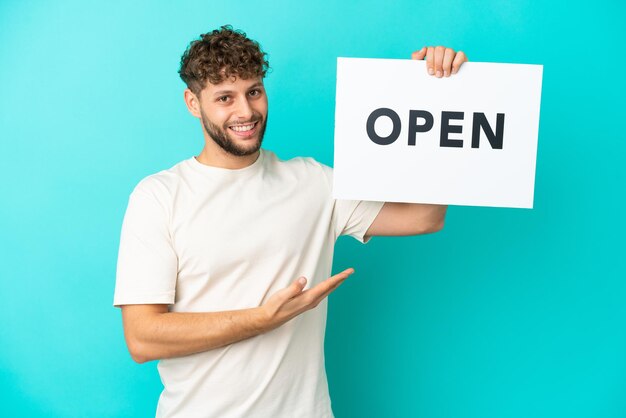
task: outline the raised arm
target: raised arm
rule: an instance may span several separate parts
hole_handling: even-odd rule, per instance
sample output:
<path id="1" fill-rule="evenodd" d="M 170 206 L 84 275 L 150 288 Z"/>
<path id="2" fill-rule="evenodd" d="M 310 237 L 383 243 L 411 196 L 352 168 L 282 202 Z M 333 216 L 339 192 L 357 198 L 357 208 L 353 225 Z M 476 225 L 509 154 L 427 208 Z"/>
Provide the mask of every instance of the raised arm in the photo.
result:
<path id="1" fill-rule="evenodd" d="M 354 269 L 348 269 L 303 292 L 307 280 L 302 277 L 296 280 L 289 286 L 273 294 L 263 306 L 248 309 L 202 313 L 184 313 L 168 312 L 167 305 L 160 304 L 150 305 L 123 305 L 122 310 L 124 332 L 128 348 L 132 358 L 139 363 L 160 359 L 184 356 L 228 345 L 269 331 L 285 323 L 296 316 L 315 307 L 353 273 Z"/>

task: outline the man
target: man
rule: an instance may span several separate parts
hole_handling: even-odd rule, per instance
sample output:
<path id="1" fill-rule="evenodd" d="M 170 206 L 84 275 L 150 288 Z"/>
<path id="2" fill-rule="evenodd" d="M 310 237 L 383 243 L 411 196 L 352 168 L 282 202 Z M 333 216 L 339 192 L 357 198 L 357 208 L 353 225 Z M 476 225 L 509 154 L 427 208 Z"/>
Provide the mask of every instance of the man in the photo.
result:
<path id="1" fill-rule="evenodd" d="M 268 115 L 268 102 L 263 83 L 268 64 L 258 44 L 227 25 L 192 42 L 181 59 L 180 75 L 188 87 L 183 94 L 189 112 L 201 121 L 205 144 L 201 154 L 142 180 L 131 194 L 122 230 L 114 305 L 121 306 L 126 341 L 133 360 L 141 363 L 156 359 L 164 387 L 157 409 L 157 417 L 333 417 L 325 372 L 323 347 L 328 295 L 353 273 L 351 267 L 329 278 L 335 240 L 344 233 L 365 242 L 374 235 L 410 235 L 434 232 L 443 227 L 446 206 L 334 200 L 331 195 L 332 169 L 306 157 L 282 161 L 261 146 Z M 440 78 L 455 73 L 466 59 L 463 53 L 437 46 L 414 52 L 413 59 L 426 59 L 430 73 Z M 291 129 L 304 129 L 295 122 Z"/>

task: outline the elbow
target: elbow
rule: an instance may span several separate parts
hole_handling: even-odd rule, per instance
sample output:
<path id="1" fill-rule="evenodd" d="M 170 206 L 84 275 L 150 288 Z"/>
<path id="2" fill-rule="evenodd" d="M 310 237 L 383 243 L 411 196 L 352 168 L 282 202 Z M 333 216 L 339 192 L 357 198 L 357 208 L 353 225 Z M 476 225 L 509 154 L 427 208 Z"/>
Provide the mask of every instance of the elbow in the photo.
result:
<path id="1" fill-rule="evenodd" d="M 139 354 L 133 354 L 131 351 L 131 357 L 134 362 L 138 364 L 142 364 L 147 362 L 151 360 L 150 359 Z"/>
<path id="2" fill-rule="evenodd" d="M 429 234 L 438 232 L 442 230 L 444 226 L 444 220 L 443 218 L 439 220 L 434 222 L 430 222 L 427 224 L 422 226 L 421 231 L 417 234 Z"/>
<path id="3" fill-rule="evenodd" d="M 433 233 L 441 231 L 444 227 L 446 214 L 447 210 L 447 206 L 443 206 L 443 211 L 442 209 L 431 223 L 430 228 L 430 233 Z"/>
<path id="4" fill-rule="evenodd" d="M 148 312 L 146 312 L 146 307 L 141 305 L 135 306 L 130 305 L 122 308 L 124 336 L 128 351 L 132 360 L 139 364 L 158 359 L 159 351 L 160 347 L 159 340 L 155 338 L 154 331 L 160 325 L 155 320 L 159 314 L 153 312 L 152 306 L 147 307 Z"/>
<path id="5" fill-rule="evenodd" d="M 421 234 L 426 234 L 435 233 L 441 231 L 444 227 L 445 219 L 447 210 L 447 206 L 435 206 L 435 208 L 428 216 L 421 219 Z"/>
<path id="6" fill-rule="evenodd" d="M 132 360 L 139 364 L 145 363 L 154 359 L 150 356 L 145 344 L 135 339 L 127 338 L 127 347 Z"/>
<path id="7" fill-rule="evenodd" d="M 444 227 L 444 219 L 442 219 L 438 222 L 434 223 L 431 227 L 430 233 L 433 233 L 441 231 Z"/>
<path id="8" fill-rule="evenodd" d="M 442 206 L 440 211 L 434 222 L 432 222 L 431 231 L 432 233 L 441 231 L 444 227 L 447 210 L 447 206 Z"/>

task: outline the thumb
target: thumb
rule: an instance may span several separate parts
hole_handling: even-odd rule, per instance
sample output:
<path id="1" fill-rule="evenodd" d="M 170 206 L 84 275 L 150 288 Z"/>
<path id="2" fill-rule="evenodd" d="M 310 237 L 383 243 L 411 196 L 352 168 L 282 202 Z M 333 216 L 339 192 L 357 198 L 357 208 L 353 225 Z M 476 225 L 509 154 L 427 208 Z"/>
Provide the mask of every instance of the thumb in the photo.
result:
<path id="1" fill-rule="evenodd" d="M 423 48 L 417 51 L 413 52 L 411 58 L 414 60 L 423 60 L 427 53 L 427 49 L 428 48 L 424 47 Z"/>
<path id="2" fill-rule="evenodd" d="M 302 292 L 303 289 L 307 282 L 307 279 L 303 276 L 301 276 L 293 282 L 292 283 L 288 288 L 290 292 L 289 293 L 293 296 L 294 296 Z"/>
<path id="3" fill-rule="evenodd" d="M 302 293 L 302 291 L 307 282 L 306 278 L 302 276 L 297 279 L 287 286 L 279 290 L 270 297 L 270 299 L 281 305 L 287 302 Z"/>

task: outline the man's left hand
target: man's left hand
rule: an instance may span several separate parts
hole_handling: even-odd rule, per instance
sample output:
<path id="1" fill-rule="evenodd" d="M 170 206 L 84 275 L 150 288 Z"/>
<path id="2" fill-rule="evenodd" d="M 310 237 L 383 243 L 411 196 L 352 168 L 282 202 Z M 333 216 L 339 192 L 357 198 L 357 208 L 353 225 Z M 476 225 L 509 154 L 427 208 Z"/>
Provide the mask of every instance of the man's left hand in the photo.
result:
<path id="1" fill-rule="evenodd" d="M 426 58 L 428 74 L 438 77 L 436 78 L 448 77 L 452 74 L 456 74 L 459 70 L 462 64 L 468 60 L 464 52 L 460 51 L 456 52 L 453 49 L 442 46 L 438 46 L 434 47 L 424 47 L 418 51 L 412 52 L 412 59 L 417 60 L 422 60 Z"/>

